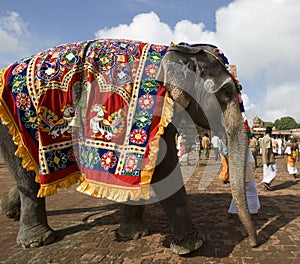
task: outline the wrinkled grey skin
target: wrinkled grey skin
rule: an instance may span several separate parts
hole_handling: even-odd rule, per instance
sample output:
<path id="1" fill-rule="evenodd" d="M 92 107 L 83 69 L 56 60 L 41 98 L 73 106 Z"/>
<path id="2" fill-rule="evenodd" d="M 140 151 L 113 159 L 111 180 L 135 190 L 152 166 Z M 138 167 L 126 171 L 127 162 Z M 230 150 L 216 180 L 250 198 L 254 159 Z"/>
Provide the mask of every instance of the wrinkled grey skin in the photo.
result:
<path id="1" fill-rule="evenodd" d="M 20 198 L 17 186 L 13 186 L 9 191 L 5 197 L 5 199 L 1 199 L 0 202 L 0 212 L 5 215 L 9 218 L 14 218 L 15 220 L 19 220 L 20 218 L 20 207 L 21 205 Z"/>
<path id="2" fill-rule="evenodd" d="M 239 107 L 236 88 L 222 61 L 217 58 L 218 54 L 210 47 L 192 47 L 177 45 L 170 47 L 161 64 L 157 79 L 165 84 L 175 102 L 182 106 L 197 126 L 210 129 L 220 136 L 227 138 L 229 157 L 230 178 L 233 197 L 241 220 L 248 232 L 251 246 L 256 246 L 256 233 L 248 210 L 245 193 L 245 175 L 246 153 L 248 145 L 246 133 Z M 152 185 L 161 204 L 169 218 L 172 239 L 171 248 L 177 254 L 187 254 L 200 248 L 203 243 L 203 237 L 196 231 L 192 224 L 191 213 L 178 161 L 175 139 L 180 115 L 177 115 L 166 129 L 160 141 L 160 150 L 157 164 L 152 181 Z M 33 172 L 27 171 L 22 168 L 20 159 L 14 155 L 16 148 L 6 127 L 0 124 L 0 145 L 2 153 L 13 175 L 16 179 L 21 202 L 21 210 L 20 227 L 16 241 L 24 247 L 35 247 L 48 244 L 55 240 L 55 232 L 48 226 L 44 198 L 37 198 L 39 184 L 35 182 L 35 176 Z M 134 239 L 149 234 L 143 220 L 144 205 L 138 204 L 124 204 L 124 217 L 119 229 L 119 234 L 123 237 Z M 165 193 L 171 193 L 167 197 Z M 6 210 L 10 206 L 6 204 Z"/>

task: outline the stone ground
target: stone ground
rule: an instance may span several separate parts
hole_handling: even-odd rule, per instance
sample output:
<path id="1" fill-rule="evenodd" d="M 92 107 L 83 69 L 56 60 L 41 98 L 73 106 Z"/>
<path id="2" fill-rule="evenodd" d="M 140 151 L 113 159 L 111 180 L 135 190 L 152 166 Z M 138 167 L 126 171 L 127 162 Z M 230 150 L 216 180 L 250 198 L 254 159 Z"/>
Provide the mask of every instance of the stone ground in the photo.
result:
<path id="1" fill-rule="evenodd" d="M 206 241 L 202 248 L 196 252 L 184 257 L 174 255 L 168 247 L 168 228 L 167 219 L 159 204 L 153 204 L 147 205 L 145 219 L 149 226 L 150 235 L 139 240 L 131 241 L 119 241 L 115 234 L 121 217 L 121 213 L 116 203 L 103 199 L 98 199 L 84 195 L 75 191 L 75 187 L 67 190 L 61 190 L 55 195 L 47 198 L 48 221 L 51 227 L 57 231 L 59 235 L 57 241 L 50 245 L 39 248 L 23 249 L 15 243 L 19 222 L 0 215 L 0 226 L 1 230 L 0 245 L 0 263 L 31 263 L 120 263 L 124 264 L 155 263 L 207 263 L 276 264 L 300 264 L 300 176 L 296 181 L 286 173 L 285 159 L 281 157 L 276 159 L 278 174 L 273 184 L 274 192 L 264 191 L 259 188 L 259 183 L 262 178 L 262 167 L 257 168 L 255 172 L 261 206 L 258 216 L 253 216 L 253 220 L 258 233 L 259 246 L 253 249 L 248 245 L 246 233 L 237 217 L 227 219 L 227 210 L 231 201 L 230 184 L 223 184 L 217 177 L 217 173 L 220 167 L 220 163 L 213 160 L 201 160 L 198 167 L 192 155 L 190 166 L 183 165 L 184 177 L 195 224 L 205 235 Z M 0 157 L 0 193 L 6 192 L 14 183 L 2 159 Z"/>

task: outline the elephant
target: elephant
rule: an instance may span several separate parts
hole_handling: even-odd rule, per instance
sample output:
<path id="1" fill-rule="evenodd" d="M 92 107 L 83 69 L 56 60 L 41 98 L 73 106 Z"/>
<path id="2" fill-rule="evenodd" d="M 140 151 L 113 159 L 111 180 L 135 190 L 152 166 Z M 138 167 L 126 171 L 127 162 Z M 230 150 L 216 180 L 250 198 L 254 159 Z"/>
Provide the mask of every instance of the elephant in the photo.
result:
<path id="1" fill-rule="evenodd" d="M 158 150 L 150 182 L 162 207 L 167 215 L 169 220 L 171 239 L 170 247 L 174 253 L 181 255 L 187 254 L 199 249 L 204 242 L 204 237 L 201 233 L 193 224 L 190 207 L 177 157 L 176 140 L 177 129 L 182 118 L 189 118 L 196 126 L 212 130 L 217 135 L 227 140 L 229 156 L 230 180 L 233 198 L 235 202 L 239 216 L 248 233 L 251 247 L 257 246 L 256 234 L 247 205 L 245 193 L 245 179 L 246 155 L 248 146 L 247 131 L 241 111 L 239 97 L 238 82 L 228 67 L 228 61 L 222 52 L 216 46 L 205 44 L 198 44 L 190 45 L 185 43 L 173 44 L 169 46 L 155 45 L 155 49 L 159 51 L 165 47 L 166 51 L 158 62 L 154 78 L 156 83 L 165 88 L 167 97 L 172 101 L 172 121 L 166 123 L 157 141 Z M 41 172 L 41 168 L 37 171 L 24 163 L 24 157 L 16 142 L 20 142 L 17 129 L 12 128 L 5 112 L 4 104 L 9 102 L 4 99 L 4 92 L 12 86 L 13 80 L 6 71 L 2 73 L 0 81 L 1 92 L 0 115 L 2 119 L 0 126 L 1 137 L 0 142 L 1 152 L 17 183 L 17 187 L 11 192 L 19 192 L 19 198 L 2 200 L 7 203 L 1 208 L 9 217 L 17 217 L 20 213 L 20 226 L 16 242 L 24 247 L 39 247 L 53 242 L 56 238 L 55 233 L 48 224 L 46 214 L 45 195 L 39 193 L 42 184 L 38 180 L 37 175 Z M 26 74 L 28 87 L 34 76 L 40 74 L 38 84 L 44 89 L 50 86 L 50 77 L 57 80 L 64 70 L 75 73 L 79 70 L 79 62 L 85 63 L 91 59 L 90 47 L 103 59 L 93 64 L 93 71 L 107 73 L 108 67 L 103 58 L 103 50 L 96 48 L 102 43 L 107 43 L 107 40 L 95 40 L 68 46 L 68 57 L 59 53 L 60 49 L 44 51 L 43 56 L 47 54 L 55 55 L 54 62 L 49 60 L 47 65 L 40 63 L 40 71 L 29 68 L 30 64 L 24 66 L 24 60 L 17 62 L 22 71 L 28 67 Z M 123 202 L 123 219 L 118 231 L 120 236 L 132 239 L 136 239 L 149 233 L 143 219 L 143 215 L 147 202 L 147 198 L 133 199 L 128 195 L 127 201 Z M 105 108 L 91 123 L 95 138 L 99 134 L 103 141 L 110 142 L 118 127 L 105 128 L 104 116 Z M 132 71 L 135 62 L 132 58 L 134 52 L 142 56 L 144 47 L 151 45 L 140 42 L 122 41 L 122 56 L 116 56 L 122 59 L 126 57 Z M 68 127 L 64 127 L 60 134 L 52 129 L 47 130 L 54 140 L 61 136 L 66 135 Z M 69 52 L 70 48 L 76 46 L 82 47 L 82 51 L 85 57 L 83 61 L 74 53 Z M 80 93 L 80 99 L 85 98 L 83 89 L 72 93 Z M 79 78 L 87 78 L 86 71 L 82 71 Z M 153 61 L 158 58 L 157 51 L 152 57 Z M 111 79 L 121 75 L 106 75 Z M 37 132 L 42 133 L 46 127 L 41 127 Z M 53 96 L 51 100 L 57 101 L 61 98 Z M 82 111 L 80 107 L 70 112 Z M 109 55 L 113 61 L 113 51 Z M 102 78 L 98 77 L 96 81 L 101 82 Z M 60 59 L 60 65 L 54 64 Z M 128 83 L 134 86 L 132 79 Z M 15 193 L 9 197 L 18 197 Z M 119 50 L 114 46 L 114 53 Z M 117 40 L 109 40 L 114 44 Z M 53 86 L 51 92 L 58 87 Z M 15 68 L 9 68 L 11 73 Z M 123 115 L 118 112 L 121 119 Z M 64 188 L 70 186 L 57 186 Z M 47 70 L 41 70 L 47 66 Z M 108 199 L 114 199 L 108 195 Z"/>

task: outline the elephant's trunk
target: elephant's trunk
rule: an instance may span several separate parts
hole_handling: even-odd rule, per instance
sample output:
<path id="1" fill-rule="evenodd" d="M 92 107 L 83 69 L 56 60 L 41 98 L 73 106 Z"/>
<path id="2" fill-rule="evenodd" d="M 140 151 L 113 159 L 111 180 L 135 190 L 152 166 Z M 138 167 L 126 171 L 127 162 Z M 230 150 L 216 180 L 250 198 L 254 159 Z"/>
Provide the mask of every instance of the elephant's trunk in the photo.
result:
<path id="1" fill-rule="evenodd" d="M 247 155 L 248 145 L 248 140 L 247 135 L 242 117 L 239 113 L 239 108 L 236 103 L 233 102 L 224 112 L 224 116 L 226 127 L 228 144 L 229 162 L 229 171 L 232 194 L 234 201 L 239 217 L 241 221 L 245 227 L 249 235 L 250 245 L 254 247 L 257 246 L 256 231 L 252 222 L 246 199 L 246 189 L 245 184 Z"/>

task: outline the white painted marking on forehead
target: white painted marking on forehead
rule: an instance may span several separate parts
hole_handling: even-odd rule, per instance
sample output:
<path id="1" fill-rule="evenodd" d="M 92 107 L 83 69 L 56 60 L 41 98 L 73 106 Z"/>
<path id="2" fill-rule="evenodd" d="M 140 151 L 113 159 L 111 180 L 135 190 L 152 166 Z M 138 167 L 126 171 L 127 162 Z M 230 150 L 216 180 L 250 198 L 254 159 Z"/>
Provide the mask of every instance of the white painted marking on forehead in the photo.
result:
<path id="1" fill-rule="evenodd" d="M 204 81 L 204 89 L 209 93 L 213 93 L 214 91 L 214 86 L 215 84 L 213 80 L 212 79 L 208 79 Z"/>

